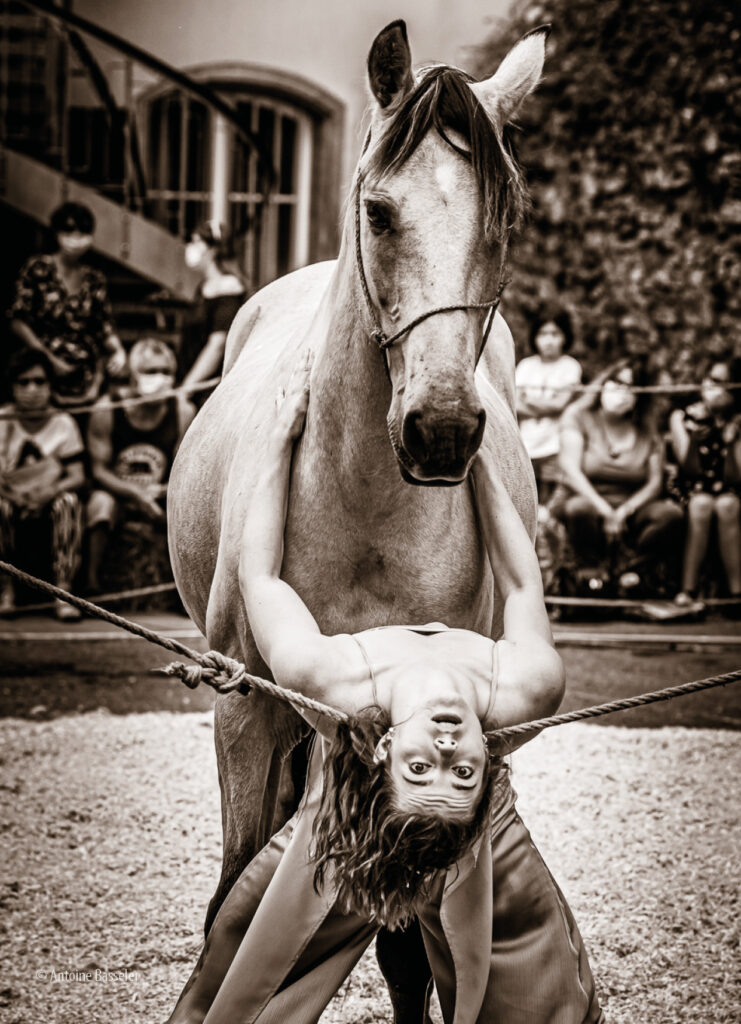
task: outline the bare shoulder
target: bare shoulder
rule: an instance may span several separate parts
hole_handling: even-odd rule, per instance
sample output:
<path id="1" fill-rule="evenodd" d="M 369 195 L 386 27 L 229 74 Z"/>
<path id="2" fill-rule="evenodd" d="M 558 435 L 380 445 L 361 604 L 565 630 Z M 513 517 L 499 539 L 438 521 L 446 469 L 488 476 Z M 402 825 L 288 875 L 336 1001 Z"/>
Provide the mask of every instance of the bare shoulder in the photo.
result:
<path id="1" fill-rule="evenodd" d="M 367 668 L 357 644 L 349 634 L 326 636 L 319 633 L 310 636 L 302 635 L 295 645 L 290 642 L 283 643 L 271 667 L 276 680 L 283 687 L 296 690 L 313 699 L 347 713 L 354 713 L 371 703 L 372 691 Z"/>
<path id="2" fill-rule="evenodd" d="M 96 401 L 90 415 L 89 426 L 92 430 L 103 431 L 112 429 L 114 408 L 111 397 L 105 394 Z M 123 392 L 121 398 L 129 397 L 128 393 Z"/>
<path id="3" fill-rule="evenodd" d="M 504 640 L 497 642 L 495 652 L 495 682 L 492 701 L 487 714 L 488 726 L 506 726 L 555 713 L 563 697 L 564 687 L 564 670 L 561 658 L 553 646 L 541 638 L 533 637 L 531 642 L 515 644 Z"/>

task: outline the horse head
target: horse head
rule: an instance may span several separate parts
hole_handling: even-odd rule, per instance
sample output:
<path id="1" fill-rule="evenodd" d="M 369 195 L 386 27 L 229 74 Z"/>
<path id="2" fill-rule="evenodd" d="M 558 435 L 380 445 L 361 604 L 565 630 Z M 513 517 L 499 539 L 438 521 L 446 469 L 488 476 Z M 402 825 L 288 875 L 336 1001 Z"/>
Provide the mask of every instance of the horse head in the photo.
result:
<path id="1" fill-rule="evenodd" d="M 507 126 L 524 98 L 536 86 L 542 71 L 548 27 L 531 31 L 513 48 L 492 77 L 478 83 L 459 70 L 445 66 L 428 67 L 414 76 L 404 22 L 396 21 L 379 33 L 368 56 L 368 78 L 373 101 L 368 140 L 357 170 L 353 199 L 358 270 L 376 339 L 384 351 L 392 394 L 386 424 L 404 479 L 417 484 L 458 484 L 464 479 L 484 434 L 485 414 L 473 377 L 502 287 L 508 236 L 521 217 L 528 198 L 509 144 Z"/>

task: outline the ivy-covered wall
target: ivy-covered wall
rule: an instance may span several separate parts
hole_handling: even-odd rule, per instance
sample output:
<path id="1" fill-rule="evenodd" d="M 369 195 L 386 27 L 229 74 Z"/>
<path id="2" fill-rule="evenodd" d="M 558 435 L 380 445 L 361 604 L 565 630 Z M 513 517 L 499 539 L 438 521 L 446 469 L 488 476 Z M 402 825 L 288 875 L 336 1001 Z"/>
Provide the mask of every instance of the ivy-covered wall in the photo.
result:
<path id="1" fill-rule="evenodd" d="M 573 313 L 579 337 L 576 353 L 592 370 L 629 349 L 651 349 L 658 369 L 667 369 L 675 381 L 695 380 L 703 357 L 741 352 L 741 5 L 723 0 L 711 4 L 692 0 L 530 0 L 516 5 L 508 23 L 499 25 L 478 52 L 478 78 L 491 73 L 514 42 L 532 26 L 551 21 L 544 81 L 522 111 L 516 146 L 533 194 L 532 216 L 517 241 L 503 311 L 512 328 L 520 356 L 524 354 L 530 318 L 541 301 L 558 299 Z"/>

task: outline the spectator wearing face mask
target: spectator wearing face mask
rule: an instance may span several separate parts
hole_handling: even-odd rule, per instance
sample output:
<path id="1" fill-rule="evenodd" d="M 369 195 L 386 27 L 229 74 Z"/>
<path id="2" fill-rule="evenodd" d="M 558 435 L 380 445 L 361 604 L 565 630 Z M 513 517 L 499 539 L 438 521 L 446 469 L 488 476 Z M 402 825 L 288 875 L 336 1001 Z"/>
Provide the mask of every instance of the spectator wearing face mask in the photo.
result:
<path id="1" fill-rule="evenodd" d="M 71 416 L 52 407 L 50 403 L 52 368 L 45 352 L 24 348 L 14 354 L 9 363 L 8 376 L 12 386 L 13 402 L 0 409 L 0 557 L 12 562 L 20 543 L 19 534 L 24 530 L 50 526 L 51 556 L 54 583 L 65 589 L 70 589 L 79 565 L 82 534 L 81 509 L 78 492 L 84 483 L 83 442 L 77 425 Z M 0 573 L 0 613 L 14 610 L 15 594 L 12 578 Z M 56 614 L 59 619 L 80 618 L 77 609 L 63 601 L 56 600 Z"/>
<path id="2" fill-rule="evenodd" d="M 552 307 L 542 310 L 531 326 L 530 343 L 535 354 L 523 358 L 516 367 L 517 411 L 522 438 L 533 465 L 537 483 L 539 504 L 544 507 L 561 476 L 558 459 L 559 445 L 559 417 L 573 397 L 572 388 L 581 382 L 581 367 L 578 361 L 566 353 L 573 343 L 573 333 L 570 318 L 564 310 Z"/>
<path id="3" fill-rule="evenodd" d="M 57 248 L 53 254 L 34 256 L 24 265 L 17 280 L 15 300 L 9 312 L 11 330 L 27 348 L 45 353 L 52 367 L 52 394 L 56 404 L 70 408 L 93 401 L 98 397 L 105 375 L 118 376 L 124 373 L 126 366 L 125 350 L 115 332 L 104 276 L 83 261 L 92 244 L 95 222 L 91 211 L 79 203 L 68 202 L 56 209 L 51 218 L 51 229 L 56 238 Z"/>
<path id="4" fill-rule="evenodd" d="M 195 413 L 193 404 L 179 396 L 165 395 L 175 386 L 176 358 L 169 346 L 159 339 L 147 338 L 139 341 L 132 347 L 129 358 L 130 386 L 122 391 L 122 398 L 148 399 L 126 407 L 114 407 L 108 398 L 102 398 L 91 415 L 88 433 L 88 447 L 93 479 L 98 488 L 90 496 L 87 509 L 88 541 L 88 589 L 94 593 L 100 590 L 100 572 L 111 529 L 118 519 L 142 519 L 165 526 L 165 502 L 170 471 L 176 451 Z"/>
<path id="5" fill-rule="evenodd" d="M 180 376 L 184 385 L 197 384 L 220 375 L 223 362 L 227 333 L 236 314 L 246 298 L 246 286 L 232 260 L 231 241 L 226 228 L 214 220 L 199 225 L 185 249 L 185 261 L 188 267 L 198 271 L 202 278 L 196 290 L 193 308 L 184 329 L 179 361 Z M 201 405 L 205 397 L 204 391 L 193 396 L 196 404 Z"/>
<path id="6" fill-rule="evenodd" d="M 616 582 L 624 589 L 632 589 L 642 582 L 637 570 L 652 560 L 667 555 L 676 544 L 683 520 L 682 510 L 675 502 L 661 499 L 665 456 L 664 445 L 654 425 L 650 394 L 636 392 L 631 389 L 650 383 L 642 357 L 630 357 L 613 364 L 595 381 L 596 393 L 572 405 L 562 416 L 560 434 L 560 461 L 566 483 L 572 492 L 558 512 L 565 522 L 577 558 L 586 566 L 601 565 L 615 552 L 617 543 L 623 541 L 635 554 L 630 570 L 624 571 Z"/>
<path id="7" fill-rule="evenodd" d="M 701 567 L 707 552 L 713 520 L 717 525 L 717 537 L 730 597 L 741 597 L 741 390 L 729 389 L 728 384 L 741 382 L 741 367 L 738 360 L 715 362 L 708 367 L 702 382 L 700 400 L 673 412 L 670 418 L 672 445 L 681 471 L 677 482 L 687 513 L 687 531 L 683 562 L 681 590 L 674 599 L 679 606 L 689 606 L 693 601 L 698 584 Z"/>

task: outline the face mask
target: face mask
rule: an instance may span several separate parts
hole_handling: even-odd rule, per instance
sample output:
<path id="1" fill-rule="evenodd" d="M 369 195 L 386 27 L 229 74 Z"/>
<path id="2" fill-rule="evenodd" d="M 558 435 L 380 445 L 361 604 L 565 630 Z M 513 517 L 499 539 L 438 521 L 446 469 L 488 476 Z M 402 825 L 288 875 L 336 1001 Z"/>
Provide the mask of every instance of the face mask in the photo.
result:
<path id="1" fill-rule="evenodd" d="M 621 387 L 610 387 L 606 385 L 601 394 L 601 405 L 604 411 L 610 414 L 618 416 L 624 416 L 630 413 L 634 409 L 636 402 L 636 396 L 631 392 Z"/>
<path id="2" fill-rule="evenodd" d="M 192 241 L 186 245 L 185 250 L 184 259 L 187 267 L 194 269 L 200 267 L 206 247 L 202 241 Z"/>
<path id="3" fill-rule="evenodd" d="M 142 373 L 136 375 L 136 388 L 140 395 L 144 396 L 148 396 L 167 391 L 173 388 L 174 384 L 174 378 L 171 374 L 158 372 Z"/>
<path id="4" fill-rule="evenodd" d="M 92 245 L 92 235 L 83 235 L 75 233 L 60 233 L 58 237 L 59 250 L 68 255 L 81 256 L 90 249 Z"/>
<path id="5" fill-rule="evenodd" d="M 712 409 L 723 409 L 730 403 L 731 397 L 728 391 L 721 385 L 714 381 L 703 383 L 701 390 L 702 399 L 707 406 Z"/>

